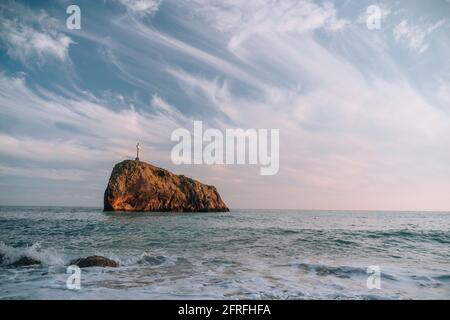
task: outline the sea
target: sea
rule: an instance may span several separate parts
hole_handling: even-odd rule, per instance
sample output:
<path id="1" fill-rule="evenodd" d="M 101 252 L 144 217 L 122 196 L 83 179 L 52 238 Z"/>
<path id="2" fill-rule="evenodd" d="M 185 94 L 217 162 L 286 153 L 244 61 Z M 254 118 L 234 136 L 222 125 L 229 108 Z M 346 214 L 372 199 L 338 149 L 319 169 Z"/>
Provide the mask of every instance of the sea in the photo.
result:
<path id="1" fill-rule="evenodd" d="M 0 267 L 0 299 L 446 299 L 450 299 L 450 212 L 394 212 L 279 210 L 233 210 L 227 213 L 104 213 L 101 208 L 59 207 L 4 207 L 0 208 L 0 253 L 2 260 Z M 92 255 L 106 256 L 120 263 L 118 268 L 91 267 L 78 270 L 79 286 L 74 287 L 69 279 L 76 271 L 67 267 L 73 259 Z M 40 261 L 42 265 L 15 267 L 10 265 L 24 256 Z"/>

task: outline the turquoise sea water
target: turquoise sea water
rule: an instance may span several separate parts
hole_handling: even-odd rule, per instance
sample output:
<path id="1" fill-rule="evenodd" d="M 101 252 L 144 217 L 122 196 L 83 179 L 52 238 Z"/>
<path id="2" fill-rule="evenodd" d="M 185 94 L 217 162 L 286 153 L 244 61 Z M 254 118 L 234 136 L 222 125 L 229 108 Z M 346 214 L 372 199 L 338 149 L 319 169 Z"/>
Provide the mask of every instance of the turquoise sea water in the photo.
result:
<path id="1" fill-rule="evenodd" d="M 233 210 L 229 213 L 179 213 L 105 214 L 98 208 L 0 207 L 0 252 L 3 256 L 3 262 L 0 266 L 0 299 L 7 299 L 263 299 L 450 299 L 450 213 L 414 212 L 343 212 L 321 211 Z M 66 286 L 66 265 L 73 259 L 95 254 L 109 257 L 120 262 L 120 268 L 82 268 L 80 290 L 69 290 Z M 381 271 L 381 289 L 367 289 L 368 266 L 378 266 Z M 42 261 L 43 266 L 13 267 L 7 265 L 21 256 L 28 256 Z"/>

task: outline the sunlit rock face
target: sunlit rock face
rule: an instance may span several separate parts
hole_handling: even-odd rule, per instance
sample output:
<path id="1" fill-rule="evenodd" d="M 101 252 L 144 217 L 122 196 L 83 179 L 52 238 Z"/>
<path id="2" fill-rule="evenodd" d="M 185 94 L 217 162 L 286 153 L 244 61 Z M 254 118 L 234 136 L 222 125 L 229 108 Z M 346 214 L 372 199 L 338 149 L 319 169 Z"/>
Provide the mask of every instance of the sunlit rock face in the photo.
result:
<path id="1" fill-rule="evenodd" d="M 134 160 L 126 160 L 115 165 L 108 183 L 104 196 L 104 211 L 145 212 L 225 212 L 230 211 L 221 198 L 215 187 L 206 185 L 182 175 L 176 175 L 166 170 L 162 169 L 141 161 Z"/>

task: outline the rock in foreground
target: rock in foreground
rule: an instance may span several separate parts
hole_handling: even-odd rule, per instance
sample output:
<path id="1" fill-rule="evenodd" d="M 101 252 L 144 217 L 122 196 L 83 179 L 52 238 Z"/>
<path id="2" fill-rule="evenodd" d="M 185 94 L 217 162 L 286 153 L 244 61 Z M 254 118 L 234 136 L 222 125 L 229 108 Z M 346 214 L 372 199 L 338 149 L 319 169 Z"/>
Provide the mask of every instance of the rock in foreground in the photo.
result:
<path id="1" fill-rule="evenodd" d="M 88 256 L 90 257 L 76 259 L 70 262 L 70 265 L 76 265 L 81 268 L 92 267 L 118 267 L 119 265 L 116 261 L 100 256 Z"/>
<path id="2" fill-rule="evenodd" d="M 229 210 L 221 198 L 215 187 L 203 184 L 199 182 L 181 175 L 176 175 L 166 170 L 154 166 L 138 160 L 127 160 L 117 164 L 114 168 L 104 195 L 104 211 L 153 212 L 225 212 Z"/>
<path id="3" fill-rule="evenodd" d="M 14 262 L 10 264 L 10 266 L 17 267 L 21 267 L 35 265 L 41 265 L 41 262 L 35 259 L 26 256 L 22 256 L 24 257 L 21 257 L 17 260 Z"/>
<path id="4" fill-rule="evenodd" d="M 15 260 L 14 261 L 10 261 L 3 253 L 0 253 L 0 265 L 5 264 L 10 267 L 22 267 L 36 265 L 41 265 L 41 261 L 35 259 L 27 256 L 21 256 Z"/>

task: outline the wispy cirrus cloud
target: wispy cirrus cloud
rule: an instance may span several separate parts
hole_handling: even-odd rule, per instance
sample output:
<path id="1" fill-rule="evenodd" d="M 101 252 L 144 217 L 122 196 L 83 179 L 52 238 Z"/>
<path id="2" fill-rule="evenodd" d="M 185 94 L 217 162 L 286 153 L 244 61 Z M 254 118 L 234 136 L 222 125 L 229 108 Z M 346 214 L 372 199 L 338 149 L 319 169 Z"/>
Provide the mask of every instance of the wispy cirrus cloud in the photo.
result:
<path id="1" fill-rule="evenodd" d="M 34 12 L 23 5 L 13 2 L 5 2 L 0 7 L 0 38 L 6 49 L 7 54 L 14 59 L 21 61 L 24 65 L 42 64 L 52 59 L 54 59 L 65 62 L 70 59 L 68 54 L 70 45 L 74 43 L 70 37 L 60 31 L 58 26 L 59 21 L 49 15 L 44 11 Z"/>
<path id="2" fill-rule="evenodd" d="M 443 19 L 425 28 L 415 25 L 411 25 L 407 19 L 403 19 L 393 30 L 393 35 L 395 40 L 399 43 L 405 44 L 411 49 L 421 53 L 425 52 L 429 47 L 429 37 L 435 30 L 444 25 L 447 21 Z"/>
<path id="3" fill-rule="evenodd" d="M 146 16 L 154 14 L 158 9 L 161 2 L 161 0 L 117 0 L 118 2 L 126 7 L 129 12 L 136 14 L 140 16 Z"/>
<path id="4" fill-rule="evenodd" d="M 299 1 L 293 0 L 272 1 L 268 0 L 253 0 L 247 1 L 235 0 L 225 3 L 222 1 L 195 0 L 195 11 L 208 21 L 208 23 L 221 31 L 230 33 L 231 37 L 228 45 L 230 50 L 236 50 L 240 43 L 250 37 L 270 33 L 277 33 L 282 34 L 287 33 L 300 34 L 320 29 L 335 31 L 343 29 L 349 22 L 344 19 L 338 17 L 336 9 L 332 3 L 327 2 L 322 5 L 310 0 L 303 0 Z"/>
<path id="5" fill-rule="evenodd" d="M 137 112 L 129 107 L 129 103 L 124 101 L 121 109 L 116 111 L 107 108 L 108 103 L 88 93 L 78 92 L 72 97 L 66 97 L 41 89 L 36 90 L 29 88 L 25 79 L 20 77 L 8 77 L 0 72 L 0 84 L 2 88 L 0 96 L 0 116 L 15 119 L 24 126 L 32 128 L 44 128 L 53 138 L 37 137 L 39 132 L 34 132 L 33 136 L 20 135 L 16 137 L 6 134 L 0 134 L 0 154 L 4 157 L 16 158 L 27 161 L 31 160 L 43 163 L 48 162 L 82 167 L 95 166 L 112 158 L 121 157 L 126 157 L 130 150 L 129 142 L 140 139 L 144 144 L 155 147 L 154 152 L 155 157 L 157 153 L 157 146 L 163 142 L 173 129 L 180 125 L 180 117 L 175 118 L 176 110 L 170 110 L 171 105 L 163 105 L 168 114 Z M 146 130 L 147 123 L 152 123 L 152 130 Z M 149 148 L 143 153 L 150 152 Z"/>

